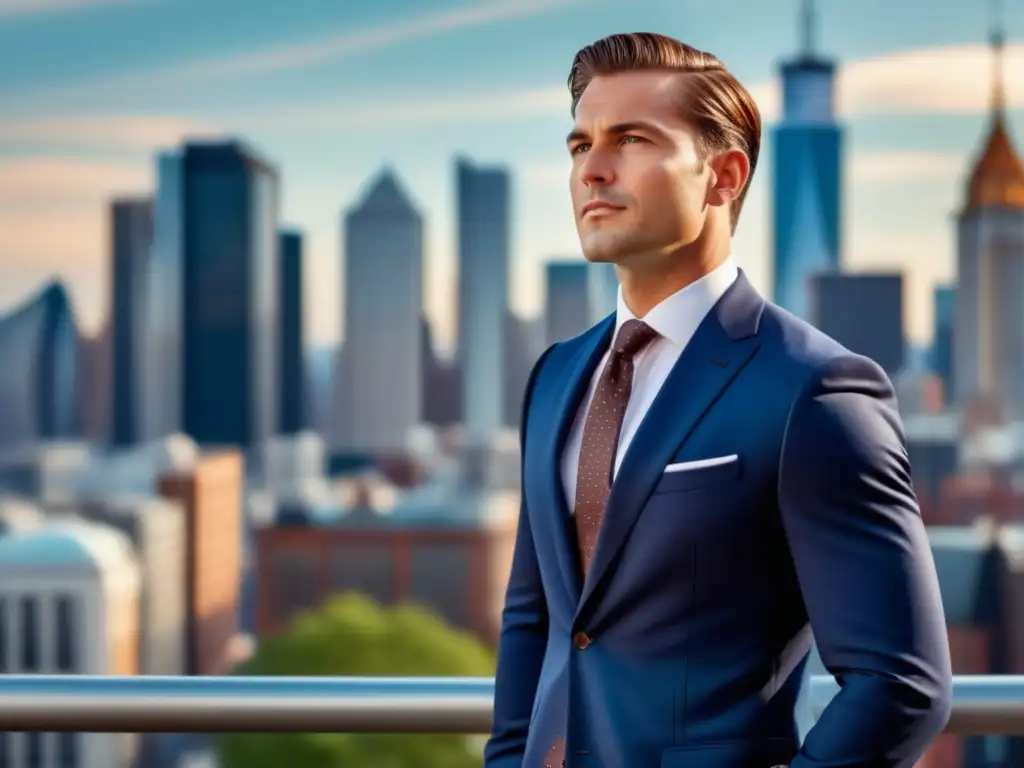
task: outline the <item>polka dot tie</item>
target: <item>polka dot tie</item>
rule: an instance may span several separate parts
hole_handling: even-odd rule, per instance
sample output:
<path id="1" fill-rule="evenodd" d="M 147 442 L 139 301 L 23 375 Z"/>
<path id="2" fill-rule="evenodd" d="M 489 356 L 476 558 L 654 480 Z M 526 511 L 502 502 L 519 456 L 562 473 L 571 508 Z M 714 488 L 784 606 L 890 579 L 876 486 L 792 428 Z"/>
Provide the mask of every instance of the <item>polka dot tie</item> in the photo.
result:
<path id="1" fill-rule="evenodd" d="M 576 527 L 581 564 L 585 573 L 590 563 L 610 492 L 623 417 L 631 394 L 634 370 L 633 357 L 659 336 L 657 332 L 640 320 L 630 319 L 623 324 L 615 339 L 606 365 L 601 374 L 585 420 L 579 460 L 575 500 Z M 544 761 L 543 768 L 564 768 L 565 738 L 559 738 L 552 746 Z"/>
<path id="2" fill-rule="evenodd" d="M 581 564 L 585 573 L 590 564 L 610 492 L 622 423 L 631 392 L 634 372 L 633 358 L 659 335 L 641 320 L 631 319 L 623 324 L 615 339 L 606 365 L 600 376 L 585 421 L 579 459 L 575 500 L 576 527 Z"/>

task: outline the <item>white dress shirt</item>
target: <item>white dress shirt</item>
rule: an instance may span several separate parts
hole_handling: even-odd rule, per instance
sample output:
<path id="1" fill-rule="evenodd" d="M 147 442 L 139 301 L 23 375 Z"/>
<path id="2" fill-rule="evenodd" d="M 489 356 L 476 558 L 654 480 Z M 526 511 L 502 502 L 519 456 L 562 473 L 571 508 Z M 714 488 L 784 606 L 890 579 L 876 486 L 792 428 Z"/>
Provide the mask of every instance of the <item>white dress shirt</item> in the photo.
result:
<path id="1" fill-rule="evenodd" d="M 619 440 L 614 469 L 615 474 L 639 426 L 674 365 L 705 317 L 738 276 L 738 268 L 730 257 L 705 276 L 668 297 L 651 309 L 643 320 L 660 335 L 634 357 L 634 375 L 631 394 L 625 413 Z M 574 510 L 578 467 L 584 422 L 600 376 L 611 352 L 606 351 L 592 377 L 587 395 L 581 403 L 562 455 L 561 476 L 569 510 Z M 614 335 L 627 320 L 636 318 L 626 305 L 619 287 Z"/>

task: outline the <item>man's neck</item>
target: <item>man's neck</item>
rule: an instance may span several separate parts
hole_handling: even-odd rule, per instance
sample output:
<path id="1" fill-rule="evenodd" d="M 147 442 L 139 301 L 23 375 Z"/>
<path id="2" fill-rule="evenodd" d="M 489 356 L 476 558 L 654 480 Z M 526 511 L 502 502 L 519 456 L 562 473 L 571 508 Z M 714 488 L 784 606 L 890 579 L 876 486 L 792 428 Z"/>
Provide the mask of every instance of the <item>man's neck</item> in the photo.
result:
<path id="1" fill-rule="evenodd" d="M 667 298 L 702 278 L 729 258 L 729 250 L 725 248 L 715 253 L 705 253 L 696 257 L 680 254 L 655 268 L 650 265 L 639 266 L 616 266 L 616 271 L 622 290 L 623 300 L 636 317 L 643 318 L 648 312 Z"/>

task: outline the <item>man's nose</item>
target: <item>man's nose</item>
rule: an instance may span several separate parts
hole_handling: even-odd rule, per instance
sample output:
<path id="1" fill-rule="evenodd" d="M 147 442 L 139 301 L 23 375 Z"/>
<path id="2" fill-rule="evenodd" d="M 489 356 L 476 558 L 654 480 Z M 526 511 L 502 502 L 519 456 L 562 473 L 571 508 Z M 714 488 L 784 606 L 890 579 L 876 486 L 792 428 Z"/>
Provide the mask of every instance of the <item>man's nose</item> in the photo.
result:
<path id="1" fill-rule="evenodd" d="M 610 158 L 604 153 L 592 151 L 585 156 L 579 170 L 579 178 L 582 183 L 588 186 L 601 186 L 613 183 L 615 175 L 613 164 Z"/>

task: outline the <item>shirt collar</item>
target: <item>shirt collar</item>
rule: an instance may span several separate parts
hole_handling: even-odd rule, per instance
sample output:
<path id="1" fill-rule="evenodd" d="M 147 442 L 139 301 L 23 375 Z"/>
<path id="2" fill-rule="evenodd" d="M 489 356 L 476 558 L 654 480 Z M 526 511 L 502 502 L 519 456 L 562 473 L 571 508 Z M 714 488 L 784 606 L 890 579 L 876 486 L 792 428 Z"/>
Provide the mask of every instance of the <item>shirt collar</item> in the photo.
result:
<path id="1" fill-rule="evenodd" d="M 649 311 L 644 318 L 637 318 L 626 305 L 620 285 L 617 296 L 616 333 L 628 319 L 641 319 L 660 335 L 680 347 L 685 347 L 707 314 L 738 277 L 738 267 L 730 256 L 709 273 L 666 298 Z"/>

